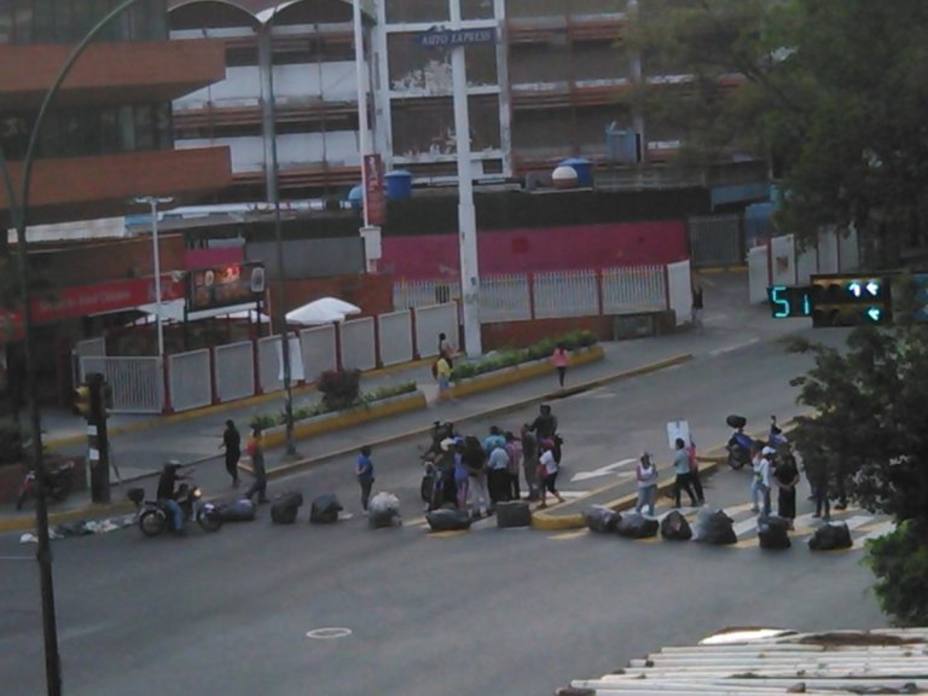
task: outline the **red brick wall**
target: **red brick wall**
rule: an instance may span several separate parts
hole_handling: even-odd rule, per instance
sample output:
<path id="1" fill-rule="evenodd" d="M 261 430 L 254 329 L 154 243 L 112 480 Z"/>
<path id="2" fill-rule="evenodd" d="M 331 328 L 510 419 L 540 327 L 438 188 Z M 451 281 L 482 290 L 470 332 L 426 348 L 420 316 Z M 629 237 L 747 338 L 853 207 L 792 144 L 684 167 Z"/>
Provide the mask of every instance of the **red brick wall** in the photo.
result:
<path id="1" fill-rule="evenodd" d="M 526 347 L 545 338 L 556 337 L 577 330 L 590 330 L 601 340 L 613 340 L 613 319 L 607 315 L 600 317 L 587 317 L 544 319 L 487 324 L 483 325 L 481 330 L 484 352 L 508 347 L 515 348 Z"/>
<path id="2" fill-rule="evenodd" d="M 327 296 L 335 297 L 359 306 L 364 316 L 393 312 L 393 276 L 376 274 L 357 274 L 323 278 L 291 280 L 287 282 L 286 311 L 292 310 L 316 299 Z M 279 297 L 279 283 L 271 283 L 271 302 L 276 303 Z"/>

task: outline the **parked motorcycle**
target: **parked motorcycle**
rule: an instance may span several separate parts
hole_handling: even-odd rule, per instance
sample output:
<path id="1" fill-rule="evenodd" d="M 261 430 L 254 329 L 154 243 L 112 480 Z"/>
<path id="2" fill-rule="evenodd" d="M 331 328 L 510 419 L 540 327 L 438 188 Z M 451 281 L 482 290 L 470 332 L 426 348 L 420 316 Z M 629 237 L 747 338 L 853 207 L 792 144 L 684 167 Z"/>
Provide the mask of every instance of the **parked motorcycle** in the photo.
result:
<path id="1" fill-rule="evenodd" d="M 751 451 L 753 444 L 753 439 L 742 431 L 747 424 L 747 420 L 743 417 L 735 415 L 729 415 L 726 420 L 727 425 L 735 429 L 726 446 L 728 453 L 728 463 L 731 468 L 735 470 L 739 470 L 751 463 Z"/>
<path id="2" fill-rule="evenodd" d="M 45 490 L 48 497 L 55 501 L 60 502 L 67 498 L 73 488 L 74 466 L 73 461 L 67 461 L 59 465 L 46 469 L 45 476 Z M 16 503 L 16 509 L 20 511 L 26 501 L 37 496 L 38 481 L 34 470 L 29 470 L 26 475 L 20 487 Z"/>
<path id="3" fill-rule="evenodd" d="M 181 507 L 185 522 L 195 519 L 198 525 L 206 532 L 216 532 L 222 527 L 222 519 L 218 506 L 202 500 L 202 492 L 200 488 L 184 483 L 179 486 L 175 499 Z M 134 488 L 129 490 L 128 497 L 137 507 L 137 517 L 139 528 L 146 537 L 158 536 L 168 530 L 177 531 L 173 528 L 171 511 L 161 501 L 144 500 L 145 493 L 143 488 Z"/>

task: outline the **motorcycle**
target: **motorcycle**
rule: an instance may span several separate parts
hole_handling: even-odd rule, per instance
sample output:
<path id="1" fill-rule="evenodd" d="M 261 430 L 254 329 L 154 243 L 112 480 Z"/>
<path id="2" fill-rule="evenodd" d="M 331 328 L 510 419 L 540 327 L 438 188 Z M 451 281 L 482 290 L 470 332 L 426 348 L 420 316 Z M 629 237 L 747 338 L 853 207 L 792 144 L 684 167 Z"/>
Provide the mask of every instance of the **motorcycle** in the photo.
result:
<path id="1" fill-rule="evenodd" d="M 728 454 L 728 463 L 731 468 L 735 470 L 739 470 L 751 463 L 751 452 L 753 444 L 752 438 L 744 433 L 743 430 L 747 423 L 746 419 L 740 416 L 730 415 L 726 420 L 727 425 L 735 429 L 726 446 Z"/>
<path id="2" fill-rule="evenodd" d="M 55 501 L 60 502 L 67 498 L 73 488 L 74 464 L 71 460 L 62 464 L 46 470 L 45 477 L 45 490 L 48 497 Z M 20 487 L 16 503 L 16 510 L 21 510 L 25 502 L 30 498 L 35 498 L 37 494 L 37 479 L 35 470 L 29 470 L 26 475 Z"/>
<path id="3" fill-rule="evenodd" d="M 216 532 L 222 527 L 222 519 L 218 506 L 202 500 L 202 490 L 198 487 L 185 484 L 179 486 L 175 499 L 180 506 L 186 523 L 193 518 L 205 532 Z M 145 493 L 143 488 L 134 488 L 129 490 L 128 497 L 137 506 L 137 522 L 142 533 L 148 537 L 156 537 L 168 530 L 177 531 L 173 529 L 171 512 L 165 504 L 160 501 L 144 500 Z"/>

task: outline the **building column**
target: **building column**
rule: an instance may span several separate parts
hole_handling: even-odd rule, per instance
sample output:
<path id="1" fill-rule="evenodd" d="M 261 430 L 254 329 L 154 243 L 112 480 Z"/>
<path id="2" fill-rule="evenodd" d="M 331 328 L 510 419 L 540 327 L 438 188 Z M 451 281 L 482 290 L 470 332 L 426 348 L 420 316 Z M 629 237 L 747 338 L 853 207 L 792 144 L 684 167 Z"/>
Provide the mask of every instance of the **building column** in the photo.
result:
<path id="1" fill-rule="evenodd" d="M 640 107 L 635 106 L 632 113 L 633 123 L 633 130 L 639 135 L 641 148 L 640 157 L 641 164 L 648 160 L 648 150 L 645 129 L 645 119 Z M 635 50 L 630 56 L 631 80 L 637 86 L 641 86 L 644 80 L 641 50 Z M 627 11 L 628 16 L 634 21 L 638 21 L 639 5 L 639 0 L 628 0 Z"/>
<path id="2" fill-rule="evenodd" d="M 500 144 L 503 161 L 503 175 L 508 178 L 513 176 L 512 120 L 512 96 L 508 70 L 509 40 L 507 29 L 505 0 L 494 0 L 494 15 L 496 19 L 498 28 L 498 38 L 496 50 L 497 58 L 497 79 L 500 90 L 499 99 Z"/>
<path id="3" fill-rule="evenodd" d="M 391 107 L 388 46 L 386 24 L 387 24 L 385 2 L 376 2 L 377 21 L 371 30 L 371 51 L 373 55 L 374 69 L 370 74 L 375 96 L 374 140 L 376 152 L 381 154 L 386 170 L 392 170 L 394 155 L 392 137 L 392 114 Z"/>
<path id="4" fill-rule="evenodd" d="M 274 122 L 273 87 L 272 68 L 273 70 L 271 26 L 263 23 L 257 30 L 257 35 L 259 67 L 259 80 L 262 111 L 262 139 L 264 155 L 264 165 L 266 200 L 270 203 L 276 199 L 277 180 L 272 165 L 273 159 L 271 149 L 273 145 L 272 139 L 276 137 L 276 126 Z"/>

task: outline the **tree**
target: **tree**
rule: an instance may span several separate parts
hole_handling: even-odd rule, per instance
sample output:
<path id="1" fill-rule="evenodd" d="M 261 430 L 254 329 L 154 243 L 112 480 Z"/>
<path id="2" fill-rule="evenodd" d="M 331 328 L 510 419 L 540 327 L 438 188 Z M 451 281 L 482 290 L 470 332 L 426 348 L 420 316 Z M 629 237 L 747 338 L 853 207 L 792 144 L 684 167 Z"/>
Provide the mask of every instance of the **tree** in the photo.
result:
<path id="1" fill-rule="evenodd" d="M 884 609 L 902 624 L 928 624 L 928 598 L 923 591 L 928 584 L 928 408 L 928 327 L 913 324 L 889 330 L 859 328 L 850 335 L 846 352 L 801 341 L 792 346 L 796 351 L 810 351 L 815 357 L 815 368 L 792 382 L 800 388 L 799 402 L 813 408 L 815 415 L 799 419 L 793 439 L 808 471 L 825 466 L 832 493 L 840 489 L 865 509 L 891 515 L 899 525 L 895 532 L 869 545 L 866 560 L 877 576 L 876 592 Z"/>
<path id="2" fill-rule="evenodd" d="M 659 119 L 673 113 L 684 137 L 684 159 L 703 161 L 722 155 L 767 157 L 787 194 L 778 218 L 782 226 L 797 233 L 801 240 L 813 240 L 821 226 L 856 227 L 873 245 L 876 262 L 895 264 L 903 247 L 924 244 L 928 230 L 928 131 L 923 114 L 928 95 L 928 4 L 918 0 L 875 2 L 868 0 L 700 0 L 683 4 L 660 0 L 643 0 L 640 21 L 632 39 L 644 54 L 646 73 L 657 74 L 647 64 L 676 66 L 691 77 L 670 90 L 666 84 L 644 84 L 636 98 Z M 741 86 L 733 91 L 729 85 L 740 80 Z"/>

